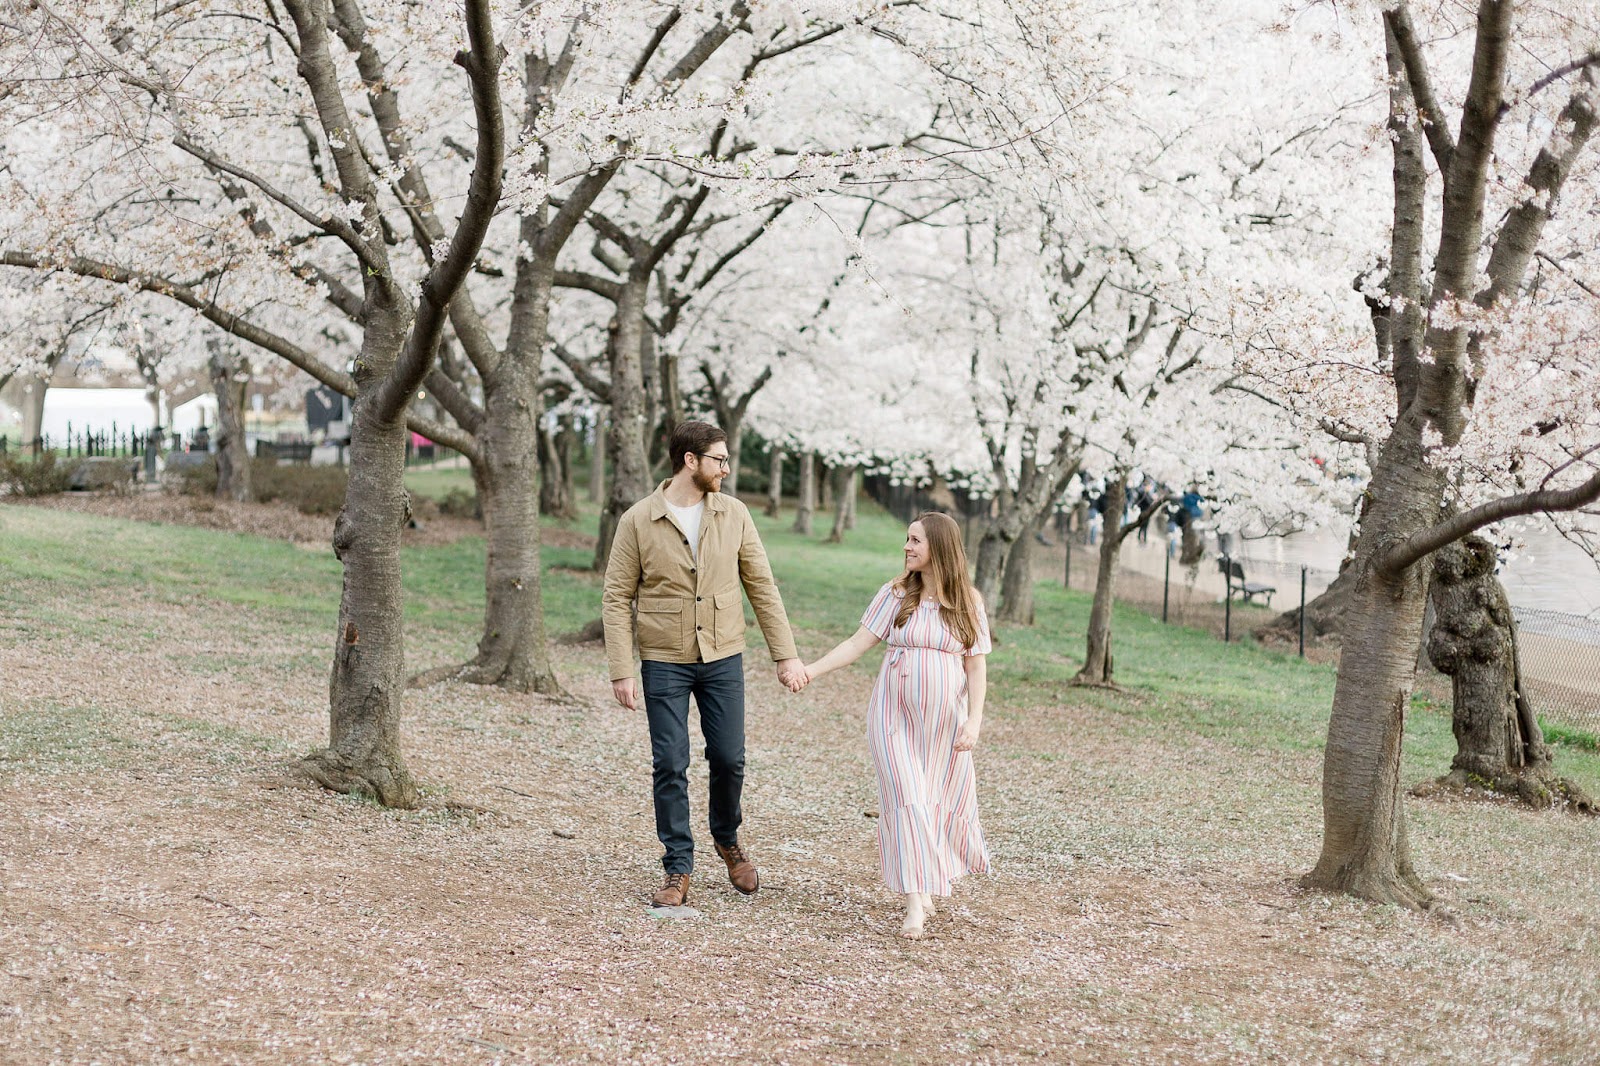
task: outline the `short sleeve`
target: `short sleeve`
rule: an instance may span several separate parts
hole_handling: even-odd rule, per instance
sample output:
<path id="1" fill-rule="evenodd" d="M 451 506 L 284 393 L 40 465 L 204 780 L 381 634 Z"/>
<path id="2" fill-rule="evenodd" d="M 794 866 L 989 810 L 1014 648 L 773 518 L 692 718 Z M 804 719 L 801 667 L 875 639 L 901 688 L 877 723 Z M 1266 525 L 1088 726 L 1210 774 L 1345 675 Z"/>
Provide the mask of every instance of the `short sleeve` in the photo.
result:
<path id="1" fill-rule="evenodd" d="M 985 608 L 981 600 L 974 596 L 974 603 L 976 615 L 977 633 L 973 646 L 964 653 L 966 656 L 985 655 L 992 651 L 992 642 Z"/>
<path id="2" fill-rule="evenodd" d="M 901 598 L 895 591 L 893 581 L 882 586 L 860 620 L 860 625 L 873 633 L 881 640 L 888 640 L 897 614 Z"/>

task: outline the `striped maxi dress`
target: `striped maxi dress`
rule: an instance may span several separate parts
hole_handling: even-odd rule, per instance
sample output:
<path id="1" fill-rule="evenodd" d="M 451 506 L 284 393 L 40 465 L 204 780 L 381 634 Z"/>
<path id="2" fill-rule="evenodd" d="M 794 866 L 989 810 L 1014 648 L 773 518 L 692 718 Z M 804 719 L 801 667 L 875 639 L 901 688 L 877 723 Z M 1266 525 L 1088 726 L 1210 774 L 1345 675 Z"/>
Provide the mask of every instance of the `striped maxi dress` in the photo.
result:
<path id="1" fill-rule="evenodd" d="M 868 739 L 881 799 L 878 832 L 881 872 L 891 891 L 949 896 L 952 881 L 970 872 L 989 872 L 990 863 L 978 816 L 972 754 L 954 752 L 953 743 L 968 712 L 964 655 L 988 654 L 992 645 L 983 606 L 978 606 L 978 635 L 970 651 L 945 627 L 937 603 L 922 602 L 903 628 L 893 625 L 903 598 L 892 582 L 880 588 L 860 624 L 889 644 L 868 709 Z"/>

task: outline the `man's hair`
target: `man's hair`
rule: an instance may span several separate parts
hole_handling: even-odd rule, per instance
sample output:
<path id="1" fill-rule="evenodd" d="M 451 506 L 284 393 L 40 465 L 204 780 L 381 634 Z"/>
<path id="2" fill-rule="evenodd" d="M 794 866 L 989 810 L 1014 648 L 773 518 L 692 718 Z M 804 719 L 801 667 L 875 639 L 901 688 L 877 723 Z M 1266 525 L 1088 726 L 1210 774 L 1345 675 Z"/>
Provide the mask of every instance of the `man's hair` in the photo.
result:
<path id="1" fill-rule="evenodd" d="M 728 441 L 725 432 L 716 426 L 706 422 L 693 420 L 680 423 L 673 429 L 669 443 L 673 473 L 680 471 L 686 464 L 686 455 L 690 453 L 703 454 L 714 443 Z"/>

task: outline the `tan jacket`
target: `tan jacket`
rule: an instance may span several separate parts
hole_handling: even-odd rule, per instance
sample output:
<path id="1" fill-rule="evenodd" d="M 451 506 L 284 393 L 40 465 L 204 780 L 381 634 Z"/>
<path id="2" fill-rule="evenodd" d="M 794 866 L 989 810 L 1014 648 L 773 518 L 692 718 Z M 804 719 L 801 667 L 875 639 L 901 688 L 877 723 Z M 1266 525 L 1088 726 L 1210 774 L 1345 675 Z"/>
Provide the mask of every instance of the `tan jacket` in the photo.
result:
<path id="1" fill-rule="evenodd" d="M 633 678 L 634 605 L 637 601 L 637 640 L 641 659 L 675 663 L 712 662 L 744 651 L 746 622 L 740 595 L 741 583 L 750 600 L 774 661 L 798 657 L 792 634 L 760 537 L 744 503 L 723 493 L 707 493 L 699 536 L 697 565 L 682 530 L 667 508 L 664 481 L 653 494 L 631 507 L 619 520 L 605 577 L 602 607 L 610 680 Z"/>

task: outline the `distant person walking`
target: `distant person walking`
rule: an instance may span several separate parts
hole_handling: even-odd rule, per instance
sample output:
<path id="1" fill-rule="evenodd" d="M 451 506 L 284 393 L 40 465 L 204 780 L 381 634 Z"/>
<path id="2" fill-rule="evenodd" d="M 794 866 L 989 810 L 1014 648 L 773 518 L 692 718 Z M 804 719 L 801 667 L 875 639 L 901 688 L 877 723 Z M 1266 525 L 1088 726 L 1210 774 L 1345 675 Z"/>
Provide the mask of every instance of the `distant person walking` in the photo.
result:
<path id="1" fill-rule="evenodd" d="M 759 889 L 759 872 L 738 840 L 745 758 L 744 670 L 745 624 L 740 588 L 749 596 L 782 682 L 796 692 L 803 686 L 803 669 L 761 540 L 744 503 L 719 491 L 730 464 L 726 433 L 706 422 L 688 421 L 675 427 L 670 441 L 673 476 L 621 516 L 606 572 L 602 601 L 606 648 L 615 700 L 630 710 L 638 709 L 632 652 L 636 634 L 653 762 L 653 793 L 657 834 L 663 847 L 664 880 L 651 899 L 656 906 L 681 906 L 689 900 L 694 857 L 687 780 L 689 761 L 688 706 L 692 694 L 699 713 L 709 771 L 708 823 L 715 846 L 737 891 L 750 895 Z"/>
<path id="2" fill-rule="evenodd" d="M 978 817 L 972 754 L 980 735 L 986 690 L 986 655 L 992 648 L 984 606 L 970 580 L 958 523 L 942 513 L 927 512 L 910 524 L 904 548 L 905 572 L 880 589 L 863 616 L 857 632 L 804 670 L 808 681 L 852 662 L 882 640 L 890 644 L 872 693 L 867 714 L 868 739 L 879 791 L 878 834 L 881 872 L 890 889 L 905 896 L 905 916 L 899 935 L 916 940 L 935 910 L 932 896 L 949 896 L 953 881 L 969 872 L 989 872 L 990 861 Z"/>

